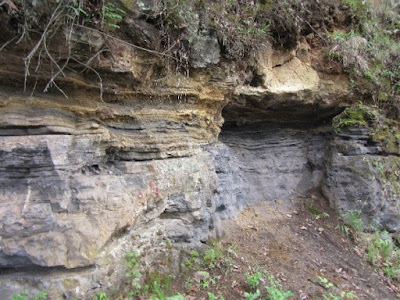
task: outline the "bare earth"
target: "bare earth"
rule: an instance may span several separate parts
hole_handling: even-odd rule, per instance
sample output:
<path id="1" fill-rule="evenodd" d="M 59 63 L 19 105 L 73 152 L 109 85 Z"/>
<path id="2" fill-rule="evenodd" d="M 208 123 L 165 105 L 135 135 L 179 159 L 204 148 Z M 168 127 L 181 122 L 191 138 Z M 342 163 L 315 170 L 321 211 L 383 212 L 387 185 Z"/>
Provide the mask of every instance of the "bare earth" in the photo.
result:
<path id="1" fill-rule="evenodd" d="M 187 279 L 195 275 L 185 273 L 172 287 L 173 292 L 179 292 L 183 294 L 189 299 L 209 299 L 206 292 L 211 292 L 226 299 L 244 299 L 244 292 L 249 290 L 244 274 L 259 269 L 266 271 L 282 281 L 283 289 L 292 291 L 294 295 L 289 299 L 322 299 L 328 292 L 321 283 L 318 276 L 328 279 L 335 286 L 330 289 L 338 295 L 341 291 L 352 292 L 357 295 L 358 299 L 375 299 L 380 300 L 400 298 L 398 283 L 388 282 L 379 271 L 371 267 L 362 256 L 362 249 L 356 246 L 350 238 L 338 230 L 338 221 L 337 216 L 328 206 L 325 199 L 316 193 L 307 197 L 299 197 L 273 202 L 261 202 L 244 210 L 235 220 L 226 220 L 223 225 L 225 234 L 221 241 L 225 247 L 234 246 L 233 265 L 233 271 L 227 272 L 220 268 L 215 268 L 207 270 L 217 283 L 211 285 L 206 289 L 194 284 L 188 288 Z M 311 204 L 319 210 L 329 213 L 329 217 L 318 219 L 307 208 Z M 260 289 L 265 296 L 265 291 L 261 284 Z"/>

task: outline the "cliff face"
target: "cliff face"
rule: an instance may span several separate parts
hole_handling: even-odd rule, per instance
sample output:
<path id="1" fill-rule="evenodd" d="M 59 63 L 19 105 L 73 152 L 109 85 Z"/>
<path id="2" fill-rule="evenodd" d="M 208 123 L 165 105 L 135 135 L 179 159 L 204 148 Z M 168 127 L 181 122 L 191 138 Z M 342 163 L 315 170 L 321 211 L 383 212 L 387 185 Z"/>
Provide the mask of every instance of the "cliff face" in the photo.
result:
<path id="1" fill-rule="evenodd" d="M 116 289 L 125 282 L 125 253 L 135 251 L 144 254 L 147 269 L 169 267 L 165 260 L 169 241 L 183 248 L 194 247 L 223 232 L 219 220 L 232 217 L 250 202 L 284 200 L 290 206 L 290 196 L 323 186 L 324 193 L 338 210 L 360 209 L 368 213 L 365 221 L 374 221 L 393 231 L 399 231 L 398 204 L 398 170 L 393 170 L 393 180 L 383 182 L 378 175 L 380 169 L 398 159 L 399 154 L 376 150 L 379 144 L 363 133 L 334 134 L 331 129 L 331 119 L 356 100 L 351 93 L 347 77 L 339 72 L 321 68 L 322 54 L 302 40 L 293 51 L 275 50 L 267 44 L 247 60 L 233 62 L 222 59 L 216 38 L 202 38 L 193 42 L 192 65 L 188 76 L 171 72 L 161 75 L 158 56 L 114 39 L 112 43 L 103 37 L 82 29 L 73 50 L 82 51 L 82 39 L 92 46 L 107 43 L 113 55 L 95 57 L 93 66 L 101 80 L 90 70 L 80 74 L 72 73 L 58 81 L 59 88 L 68 94 L 68 98 L 58 95 L 56 87 L 51 94 L 36 93 L 31 97 L 18 91 L 24 83 L 23 49 L 29 45 L 17 45 L 1 54 L 0 61 L 0 81 L 2 88 L 0 99 L 0 265 L 2 276 L 11 279 L 0 287 L 0 295 L 5 297 L 26 286 L 33 290 L 46 288 L 53 296 L 84 297 L 105 289 Z M 31 85 L 43 86 L 48 78 L 39 74 Z M 171 253 L 177 261 L 179 252 Z M 98 91 L 99 85 L 102 90 L 101 100 Z M 56 49 L 60 56 L 66 53 Z"/>

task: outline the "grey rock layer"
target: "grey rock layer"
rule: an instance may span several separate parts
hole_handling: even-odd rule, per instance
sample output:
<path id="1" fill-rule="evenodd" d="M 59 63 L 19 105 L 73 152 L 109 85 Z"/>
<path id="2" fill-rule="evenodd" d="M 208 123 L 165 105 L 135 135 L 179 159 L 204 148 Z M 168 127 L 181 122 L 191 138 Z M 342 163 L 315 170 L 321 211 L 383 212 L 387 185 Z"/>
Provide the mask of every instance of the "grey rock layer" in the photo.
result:
<path id="1" fill-rule="evenodd" d="M 216 214 L 223 219 L 235 217 L 236 213 L 248 205 L 260 201 L 271 201 L 288 198 L 295 193 L 302 193 L 319 186 L 322 178 L 325 148 L 330 135 L 325 128 L 315 129 L 311 128 L 295 129 L 283 126 L 279 127 L 274 124 L 263 124 L 241 127 L 233 127 L 223 130 L 220 137 L 221 143 L 207 148 L 214 158 L 214 162 L 219 181 L 219 187 L 215 196 Z"/>
<path id="2" fill-rule="evenodd" d="M 326 166 L 323 186 L 322 191 L 334 208 L 344 215 L 353 210 L 361 211 L 364 221 L 365 229 L 373 229 L 373 227 L 382 227 L 391 232 L 400 231 L 400 157 L 396 155 L 392 155 L 382 152 L 382 148 L 377 144 L 372 142 L 369 136 L 369 132 L 367 128 L 357 129 L 339 134 L 330 143 L 326 161 Z"/>

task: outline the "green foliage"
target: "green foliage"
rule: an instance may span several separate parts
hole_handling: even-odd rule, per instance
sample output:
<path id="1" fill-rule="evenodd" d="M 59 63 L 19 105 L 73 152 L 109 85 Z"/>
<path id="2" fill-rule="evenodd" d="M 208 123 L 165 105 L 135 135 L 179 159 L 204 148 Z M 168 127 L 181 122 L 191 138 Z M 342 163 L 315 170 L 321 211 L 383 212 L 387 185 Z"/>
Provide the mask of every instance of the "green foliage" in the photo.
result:
<path id="1" fill-rule="evenodd" d="M 217 254 L 215 249 L 211 248 L 212 249 L 208 249 L 205 254 L 203 260 L 204 264 L 208 265 L 211 268 L 215 267 L 214 266 L 214 264 L 217 259 Z"/>
<path id="2" fill-rule="evenodd" d="M 28 300 L 28 297 L 22 294 L 15 294 L 17 295 L 12 295 L 11 298 L 11 300 Z"/>
<path id="3" fill-rule="evenodd" d="M 132 284 L 132 288 L 131 295 L 135 295 L 139 293 L 142 287 L 141 286 L 139 282 L 141 279 L 143 275 L 140 271 L 140 260 L 139 262 L 140 256 L 135 252 L 129 252 L 125 255 L 126 263 L 126 276 L 130 279 Z"/>
<path id="4" fill-rule="evenodd" d="M 267 294 L 266 299 L 269 300 L 285 300 L 294 295 L 291 291 L 286 291 L 282 289 L 281 283 L 279 279 L 275 279 L 273 275 L 269 275 L 268 277 L 269 281 L 269 285 L 265 287 Z"/>
<path id="5" fill-rule="evenodd" d="M 162 290 L 159 290 L 159 293 L 157 297 L 153 296 L 149 299 L 152 300 L 183 300 L 187 299 L 183 296 L 184 295 L 178 294 L 171 296 L 166 296 Z"/>
<path id="6" fill-rule="evenodd" d="M 317 276 L 320 282 L 324 287 L 324 288 L 328 290 L 334 286 L 333 283 L 332 283 L 326 278 L 321 276 Z"/>
<path id="7" fill-rule="evenodd" d="M 306 204 L 307 209 L 314 215 L 315 219 L 321 219 L 328 218 L 329 216 L 329 214 L 327 212 L 318 210 L 314 205 L 315 204 L 309 203 L 311 204 Z"/>
<path id="8" fill-rule="evenodd" d="M 47 292 L 43 291 L 40 292 L 40 293 L 34 296 L 34 300 L 46 300 L 48 297 Z"/>
<path id="9" fill-rule="evenodd" d="M 11 300 L 27 300 L 29 299 L 28 295 L 28 291 L 27 290 L 23 290 L 23 291 L 17 294 L 11 296 Z M 38 294 L 34 296 L 33 295 L 33 300 L 44 300 L 48 299 L 48 297 L 47 292 L 43 291 L 42 291 Z M 99 300 L 103 300 L 103 299 L 99 299 Z M 106 299 L 104 299 L 104 300 L 108 300 Z"/>
<path id="10" fill-rule="evenodd" d="M 378 111 L 374 108 L 370 106 L 365 105 L 359 102 L 356 106 L 347 108 L 340 114 L 333 119 L 333 127 L 336 132 L 340 132 L 344 128 L 360 127 L 365 126 L 377 120 L 379 116 Z"/>
<path id="11" fill-rule="evenodd" d="M 156 297 L 151 297 L 150 300 L 185 300 L 185 297 L 179 294 L 172 296 L 166 296 L 164 291 L 161 286 L 159 282 L 155 281 L 153 284 L 153 292 L 158 296 Z"/>
<path id="12" fill-rule="evenodd" d="M 29 290 L 25 289 L 21 291 L 17 294 L 11 296 L 11 300 L 28 300 L 28 291 Z"/>
<path id="13" fill-rule="evenodd" d="M 256 290 L 260 283 L 260 280 L 262 280 L 262 273 L 258 272 L 256 272 L 252 274 L 246 273 L 245 276 L 247 280 L 248 285 L 250 286 L 251 290 Z"/>
<path id="14" fill-rule="evenodd" d="M 253 293 L 249 292 L 251 293 L 245 292 L 244 295 L 246 300 L 255 300 L 259 298 L 261 294 L 260 290 L 258 289 Z"/>
<path id="15" fill-rule="evenodd" d="M 354 88 L 356 92 L 366 95 L 371 98 L 378 107 L 384 110 L 389 117 L 396 118 L 400 118 L 400 42 L 398 38 L 398 33 L 400 29 L 400 22 L 399 3 L 392 0 L 373 1 L 353 0 L 342 0 L 340 4 L 349 8 L 353 27 L 349 32 L 345 32 L 335 31 L 328 35 L 333 44 L 328 56 L 339 58 L 350 74 L 355 84 Z"/>
<path id="16" fill-rule="evenodd" d="M 328 33 L 328 37 L 333 40 L 337 42 L 344 42 L 354 36 L 355 36 L 355 34 L 353 30 L 349 31 L 350 32 L 345 32 L 340 30 L 336 30 L 331 33 Z"/>
<path id="17" fill-rule="evenodd" d="M 350 234 L 350 228 L 347 226 L 343 224 L 339 224 L 336 228 L 341 232 L 347 236 L 351 235 Z"/>
<path id="18" fill-rule="evenodd" d="M 363 226 L 362 213 L 360 210 L 350 210 L 350 211 L 346 213 L 343 217 L 344 222 L 351 228 L 356 232 L 359 232 L 363 230 Z"/>
<path id="19" fill-rule="evenodd" d="M 105 26 L 111 28 L 119 29 L 121 27 L 117 24 L 122 21 L 125 11 L 117 7 L 113 4 L 109 3 L 105 3 L 107 4 L 103 5 L 102 12 L 102 21 Z"/>
<path id="20" fill-rule="evenodd" d="M 373 238 L 369 243 L 368 250 L 366 256 L 367 261 L 372 265 L 379 267 L 383 270 L 384 274 L 389 278 L 393 278 L 400 281 L 400 250 L 394 244 L 391 238 L 385 230 L 380 232 L 376 232 Z"/>
<path id="21" fill-rule="evenodd" d="M 357 299 L 357 297 L 353 292 L 347 291 L 339 291 L 339 295 L 331 290 L 334 286 L 334 284 L 330 282 L 327 278 L 320 276 L 318 276 L 321 285 L 327 290 L 327 294 L 322 295 L 324 300 L 333 300 L 352 299 Z"/>
<path id="22" fill-rule="evenodd" d="M 243 57 L 247 51 L 251 49 L 261 41 L 267 40 L 270 36 L 270 20 L 267 16 L 269 7 L 268 4 L 264 4 L 259 1 L 249 2 L 231 1 L 221 1 L 211 2 L 205 8 L 211 19 L 211 26 L 215 31 L 222 42 L 226 56 L 234 58 Z"/>
<path id="23" fill-rule="evenodd" d="M 351 233 L 354 236 L 358 235 L 363 229 L 363 224 L 362 215 L 361 211 L 357 210 L 351 210 L 341 216 L 342 220 L 343 220 L 344 224 L 339 224 L 336 228 L 348 237 Z"/>
<path id="24" fill-rule="evenodd" d="M 210 300 L 224 300 L 226 299 L 222 296 L 218 296 L 220 297 L 215 296 L 215 294 L 211 292 L 207 292 L 209 299 Z"/>
<path id="25" fill-rule="evenodd" d="M 200 268 L 201 267 L 197 264 L 198 262 L 198 258 L 199 260 L 200 254 L 195 250 L 191 250 L 190 253 L 190 257 L 185 261 L 185 265 L 190 269 L 195 270 L 193 269 L 199 270 Z"/>
<path id="26" fill-rule="evenodd" d="M 200 286 L 204 289 L 209 288 L 211 284 L 214 285 L 216 284 L 216 279 L 212 277 L 206 278 L 208 277 L 204 276 L 203 277 L 201 280 Z"/>
<path id="27" fill-rule="evenodd" d="M 366 1 L 360 0 L 341 0 L 341 4 L 350 8 L 352 19 L 353 17 L 353 22 L 358 23 L 359 23 L 366 20 L 367 14 L 367 6 Z"/>
<path id="28" fill-rule="evenodd" d="M 95 296 L 94 300 L 111 300 L 106 296 L 108 295 L 104 292 L 100 292 Z"/>
<path id="29" fill-rule="evenodd" d="M 202 259 L 202 263 L 210 268 L 214 268 L 220 261 L 224 256 L 224 249 L 222 245 L 219 241 L 212 241 L 209 249 L 206 250 Z"/>

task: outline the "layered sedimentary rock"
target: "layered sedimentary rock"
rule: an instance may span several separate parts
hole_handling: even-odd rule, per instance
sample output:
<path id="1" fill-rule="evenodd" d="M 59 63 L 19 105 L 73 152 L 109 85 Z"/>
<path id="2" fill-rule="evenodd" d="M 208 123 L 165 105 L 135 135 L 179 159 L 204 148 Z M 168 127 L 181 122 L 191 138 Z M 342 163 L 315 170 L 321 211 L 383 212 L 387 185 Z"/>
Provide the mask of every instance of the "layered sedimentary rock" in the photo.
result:
<path id="1" fill-rule="evenodd" d="M 28 97 L 3 93 L 0 102 L 0 193 L 1 211 L 0 267 L 8 278 L 16 278 L 3 286 L 1 296 L 7 297 L 25 287 L 34 292 L 33 287 L 49 290 L 52 297 L 88 297 L 101 289 L 116 288 L 125 282 L 125 254 L 132 251 L 148 255 L 148 268 L 153 264 L 162 269 L 156 257 L 165 257 L 166 241 L 195 246 L 215 236 L 220 230 L 212 199 L 217 187 L 217 178 L 209 156 L 200 146 L 216 141 L 222 124 L 221 111 L 226 99 L 218 87 L 211 89 L 204 83 L 188 82 L 184 77 L 181 87 L 152 89 L 131 94 L 118 95 L 107 103 L 90 100 L 90 92 L 82 97 L 76 94 L 68 99 L 56 96 Z M 18 284 L 19 278 L 24 278 L 23 285 Z"/>
<path id="2" fill-rule="evenodd" d="M 397 212 L 398 199 L 392 185 L 388 187 L 378 180 L 380 164 L 387 165 L 395 158 L 376 151 L 362 135 L 336 136 L 331 142 L 330 119 L 353 102 L 346 77 L 339 74 L 328 74 L 314 68 L 307 45 L 302 43 L 293 51 L 279 51 L 267 45 L 250 61 L 235 62 L 222 60 L 216 38 L 204 36 L 192 39 L 191 68 L 183 75 L 160 66 L 160 57 L 153 51 L 144 51 L 117 40 L 111 42 L 93 30 L 74 31 L 74 51 L 84 54 L 88 45 L 97 51 L 106 45 L 111 55 L 92 56 L 92 70 L 81 65 L 81 73 L 70 73 L 57 79 L 58 86 L 69 98 L 62 97 L 54 85 L 50 94 L 34 93 L 33 97 L 20 92 L 24 84 L 23 44 L 0 56 L 0 219 L 0 266 L 2 277 L 7 279 L 0 288 L 0 298 L 6 298 L 24 288 L 31 291 L 47 289 L 52 297 L 88 298 L 102 290 L 117 290 L 128 281 L 125 275 L 125 254 L 132 251 L 140 253 L 142 266 L 146 270 L 167 268 L 166 256 L 179 261 L 178 252 L 169 252 L 170 243 L 181 248 L 197 246 L 221 233 L 220 219 L 234 217 L 237 212 L 250 203 L 288 199 L 294 194 L 303 193 L 324 183 L 324 190 L 332 205 L 345 212 L 359 198 L 365 197 L 370 205 L 362 211 L 375 213 L 371 220 L 381 222 L 396 230 L 397 219 L 389 217 Z M 152 25 L 141 20 L 127 20 L 124 28 L 137 38 L 142 47 L 156 47 L 157 38 Z M 45 69 L 27 82 L 29 93 L 35 86 L 39 90 L 49 79 Z M 353 148 L 364 149 L 355 156 L 349 149 L 342 147 L 350 139 Z M 362 195 L 349 185 L 363 184 Z M 58 58 L 66 52 L 61 48 L 55 50 Z M 377 212 L 384 211 L 386 218 Z"/>
<path id="3" fill-rule="evenodd" d="M 364 226 L 366 230 L 374 230 L 383 228 L 391 232 L 398 232 L 400 228 L 400 164 L 399 151 L 400 141 L 395 138 L 394 144 L 389 149 L 383 145 L 393 138 L 390 133 L 383 137 L 383 141 L 376 141 L 373 136 L 371 127 L 360 127 L 338 133 L 330 143 L 326 159 L 326 174 L 322 188 L 323 193 L 329 200 L 332 206 L 336 208 L 341 214 L 345 214 L 352 210 L 361 212 L 364 220 Z"/>
<path id="4" fill-rule="evenodd" d="M 215 199 L 216 213 L 221 218 L 231 218 L 246 205 L 260 201 L 273 201 L 286 199 L 288 207 L 292 205 L 288 199 L 295 195 L 303 195 L 306 191 L 318 187 L 322 178 L 326 144 L 330 137 L 329 128 L 299 125 L 295 128 L 287 125 L 279 125 L 268 123 L 263 123 L 239 127 L 229 127 L 223 130 L 220 136 L 220 142 L 207 148 L 213 154 L 214 162 L 219 181 L 219 187 Z"/>

